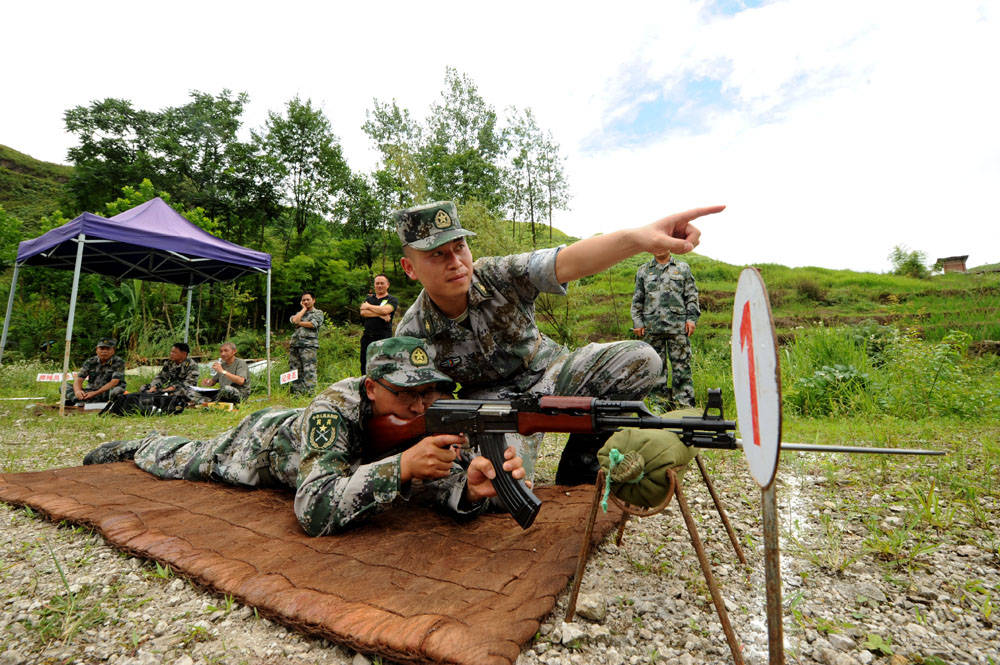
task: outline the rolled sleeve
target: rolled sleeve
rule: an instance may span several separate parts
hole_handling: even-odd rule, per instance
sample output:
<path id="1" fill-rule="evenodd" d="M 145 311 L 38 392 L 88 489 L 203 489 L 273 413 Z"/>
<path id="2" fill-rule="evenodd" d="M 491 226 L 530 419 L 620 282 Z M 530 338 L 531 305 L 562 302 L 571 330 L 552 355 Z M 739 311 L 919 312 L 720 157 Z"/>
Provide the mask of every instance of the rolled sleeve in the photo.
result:
<path id="1" fill-rule="evenodd" d="M 556 276 L 556 260 L 558 252 L 566 246 L 564 245 L 553 248 L 537 250 L 529 254 L 528 263 L 528 277 L 532 284 L 541 292 L 562 295 L 567 294 L 567 284 L 559 282 Z"/>

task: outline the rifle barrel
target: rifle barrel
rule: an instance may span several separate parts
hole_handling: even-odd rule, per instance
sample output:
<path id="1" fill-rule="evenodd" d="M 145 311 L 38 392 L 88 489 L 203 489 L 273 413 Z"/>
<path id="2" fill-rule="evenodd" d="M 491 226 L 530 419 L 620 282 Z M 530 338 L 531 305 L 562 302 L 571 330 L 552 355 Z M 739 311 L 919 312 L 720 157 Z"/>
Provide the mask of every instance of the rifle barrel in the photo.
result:
<path id="1" fill-rule="evenodd" d="M 814 452 L 835 453 L 833 452 L 880 454 L 921 455 L 946 455 L 945 451 L 922 449 L 865 447 L 853 446 L 840 446 L 792 443 L 780 443 L 780 451 Z M 743 445 L 742 439 L 737 439 L 737 444 Z"/>

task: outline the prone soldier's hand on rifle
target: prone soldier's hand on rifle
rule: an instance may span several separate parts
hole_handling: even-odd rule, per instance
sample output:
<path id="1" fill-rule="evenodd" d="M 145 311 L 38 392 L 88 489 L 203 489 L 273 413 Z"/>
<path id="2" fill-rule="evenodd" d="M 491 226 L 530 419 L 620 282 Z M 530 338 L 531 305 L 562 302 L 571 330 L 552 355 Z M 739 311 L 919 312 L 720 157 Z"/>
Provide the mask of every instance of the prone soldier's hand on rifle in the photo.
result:
<path id="1" fill-rule="evenodd" d="M 478 456 L 471 461 L 467 473 L 466 499 L 472 502 L 476 502 L 498 495 L 491 481 L 496 477 L 496 473 L 489 459 L 483 456 Z M 508 447 L 504 452 L 505 461 L 503 465 L 503 470 L 511 473 L 512 477 L 517 480 L 524 479 L 526 474 L 523 464 L 523 460 L 518 455 L 514 447 Z M 524 481 L 528 488 L 532 487 L 531 481 Z"/>
<path id="2" fill-rule="evenodd" d="M 468 443 L 465 435 L 455 434 L 439 434 L 426 437 L 403 452 L 400 459 L 401 477 L 401 482 L 408 482 L 413 479 L 429 480 L 443 478 L 450 475 L 452 464 L 458 457 L 460 449 Z"/>

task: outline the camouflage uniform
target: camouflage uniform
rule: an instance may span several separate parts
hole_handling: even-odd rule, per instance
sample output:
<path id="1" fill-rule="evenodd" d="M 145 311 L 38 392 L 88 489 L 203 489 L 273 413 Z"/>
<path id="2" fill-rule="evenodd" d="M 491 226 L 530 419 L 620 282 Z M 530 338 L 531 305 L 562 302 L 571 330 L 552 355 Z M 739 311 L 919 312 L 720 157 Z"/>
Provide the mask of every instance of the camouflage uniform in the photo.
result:
<path id="1" fill-rule="evenodd" d="M 652 390 L 670 400 L 671 392 L 667 387 L 666 370 L 669 362 L 672 376 L 672 399 L 682 407 L 694 406 L 695 402 L 691 368 L 691 351 L 689 338 L 685 330 L 685 321 L 696 323 L 700 315 L 698 291 L 689 266 L 684 262 L 676 262 L 672 256 L 666 264 L 658 263 L 655 258 L 639 267 L 636 274 L 631 314 L 635 328 L 645 328 L 644 338 L 660 355 L 663 362 L 664 372 Z"/>
<path id="2" fill-rule="evenodd" d="M 311 394 L 315 391 L 317 382 L 317 355 L 319 343 L 318 339 L 319 331 L 323 324 L 325 316 L 321 310 L 314 308 L 302 316 L 301 322 L 313 323 L 313 328 L 297 326 L 292 335 L 289 350 L 289 368 L 298 370 L 299 376 L 290 386 L 290 391 L 294 394 Z"/>
<path id="3" fill-rule="evenodd" d="M 67 386 L 65 399 L 67 404 L 78 402 L 105 402 L 125 392 L 126 387 L 125 372 L 125 361 L 117 355 L 113 355 L 106 364 L 102 364 L 98 356 L 94 355 L 85 361 L 78 371 L 78 376 L 87 380 L 86 390 L 95 390 L 100 388 L 113 379 L 118 379 L 119 383 L 110 389 L 87 400 L 77 400 L 73 390 L 72 383 Z"/>
<path id="4" fill-rule="evenodd" d="M 162 390 L 173 386 L 176 394 L 185 396 L 190 402 L 197 403 L 202 402 L 202 396 L 194 389 L 197 384 L 199 373 L 197 365 L 191 358 L 186 358 L 177 364 L 169 359 L 164 362 L 159 373 L 145 388 Z"/>
<path id="5" fill-rule="evenodd" d="M 269 408 L 252 413 L 235 428 L 207 441 L 193 441 L 183 437 L 153 433 L 140 440 L 102 446 L 88 455 L 85 464 L 118 461 L 129 456 L 120 454 L 123 448 L 132 448 L 137 466 L 162 478 L 214 481 L 253 487 L 284 486 L 295 490 L 294 511 L 304 530 L 314 537 L 339 532 L 401 501 L 417 500 L 443 509 L 458 517 L 472 517 L 486 508 L 486 501 L 468 505 L 463 501 L 466 481 L 465 468 L 472 459 L 467 452 L 452 465 L 451 476 L 437 480 L 400 484 L 400 453 L 371 463 L 362 463 L 365 422 L 372 416 L 372 406 L 364 391 L 364 377 L 345 379 L 325 389 L 304 409 Z M 379 356 L 383 363 L 370 376 L 408 387 L 448 380 L 429 365 L 427 351 L 419 341 L 394 339 L 389 347 L 372 346 L 372 358 Z M 400 347 L 421 348 L 424 368 L 400 357 Z M 381 354 L 383 347 L 394 354 Z"/>
<path id="6" fill-rule="evenodd" d="M 502 257 L 489 257 L 476 260 L 468 300 L 467 320 L 455 322 L 441 312 L 423 290 L 398 324 L 396 334 L 425 338 L 435 350 L 437 367 L 461 385 L 461 397 L 482 399 L 518 395 L 588 395 L 611 399 L 642 399 L 662 370 L 660 360 L 648 345 L 637 340 L 603 344 L 593 343 L 571 351 L 539 332 L 535 319 L 534 301 L 541 292 L 564 295 L 567 289 L 555 277 L 555 260 L 561 247 Z M 532 478 L 542 436 L 523 437 L 507 434 L 507 445 L 517 448 L 528 478 Z M 411 221 L 406 215 L 430 206 L 397 212 L 398 230 L 402 242 L 420 250 L 421 234 L 429 233 L 419 218 Z M 450 223 L 458 227 L 457 218 Z"/>
<path id="7" fill-rule="evenodd" d="M 238 403 L 246 399 L 251 391 L 250 373 L 246 361 L 241 358 L 234 358 L 232 363 L 228 365 L 219 361 L 225 372 L 243 377 L 245 381 L 242 385 L 238 385 L 226 375 L 213 376 L 210 380 L 211 385 L 219 384 L 219 391 L 216 397 L 216 401 Z"/>

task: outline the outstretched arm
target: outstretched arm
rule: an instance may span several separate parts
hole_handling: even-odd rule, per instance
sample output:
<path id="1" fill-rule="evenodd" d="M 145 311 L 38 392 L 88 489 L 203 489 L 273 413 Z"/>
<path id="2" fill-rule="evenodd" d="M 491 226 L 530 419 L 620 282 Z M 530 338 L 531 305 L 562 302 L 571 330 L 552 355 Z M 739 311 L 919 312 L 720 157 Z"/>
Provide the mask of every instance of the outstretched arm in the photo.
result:
<path id="1" fill-rule="evenodd" d="M 581 240 L 561 250 L 556 258 L 556 277 L 561 284 L 597 273 L 641 252 L 660 254 L 669 251 L 674 254 L 683 254 L 691 251 L 698 245 L 701 232 L 689 222 L 700 217 L 721 212 L 726 206 L 710 206 L 670 215 L 648 225 L 614 232 Z"/>

